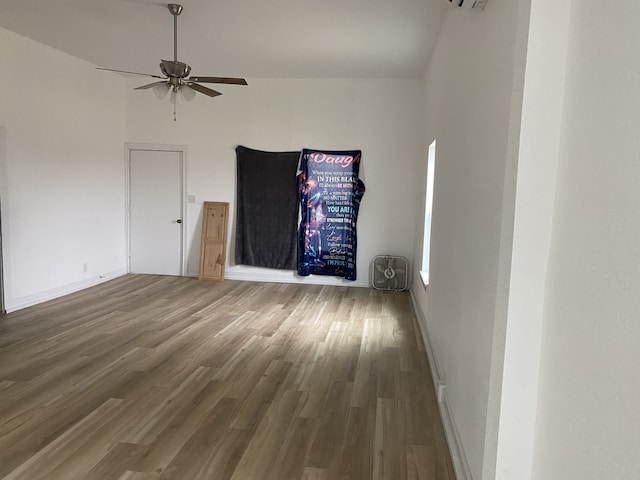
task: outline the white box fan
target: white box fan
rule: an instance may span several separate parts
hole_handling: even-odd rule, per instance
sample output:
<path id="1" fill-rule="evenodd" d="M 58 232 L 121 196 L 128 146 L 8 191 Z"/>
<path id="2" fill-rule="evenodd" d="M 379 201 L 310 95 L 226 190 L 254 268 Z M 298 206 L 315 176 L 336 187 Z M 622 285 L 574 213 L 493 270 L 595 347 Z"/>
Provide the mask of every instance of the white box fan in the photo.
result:
<path id="1" fill-rule="evenodd" d="M 371 269 L 371 277 L 372 287 L 378 290 L 387 290 L 402 291 L 408 289 L 408 261 L 405 257 L 396 256 L 380 255 L 373 258 Z"/>

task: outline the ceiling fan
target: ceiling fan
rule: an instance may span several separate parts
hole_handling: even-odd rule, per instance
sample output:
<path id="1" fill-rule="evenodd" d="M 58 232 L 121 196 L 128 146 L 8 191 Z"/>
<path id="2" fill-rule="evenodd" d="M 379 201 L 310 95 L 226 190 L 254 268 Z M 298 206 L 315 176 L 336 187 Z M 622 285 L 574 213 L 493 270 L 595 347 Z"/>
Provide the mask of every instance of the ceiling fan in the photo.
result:
<path id="1" fill-rule="evenodd" d="M 103 70 L 122 73 L 145 76 L 162 79 L 136 88 L 134 90 L 142 90 L 157 87 L 166 93 L 170 91 L 174 94 L 183 89 L 196 91 L 214 98 L 222 93 L 209 88 L 199 84 L 201 83 L 228 84 L 233 85 L 247 85 L 246 79 L 240 78 L 201 76 L 194 76 L 188 77 L 191 71 L 191 67 L 185 63 L 178 61 L 177 56 L 177 18 L 183 10 L 183 6 L 178 4 L 168 4 L 167 6 L 174 19 L 174 56 L 173 60 L 161 60 L 160 69 L 164 76 L 98 67 L 99 70 Z"/>

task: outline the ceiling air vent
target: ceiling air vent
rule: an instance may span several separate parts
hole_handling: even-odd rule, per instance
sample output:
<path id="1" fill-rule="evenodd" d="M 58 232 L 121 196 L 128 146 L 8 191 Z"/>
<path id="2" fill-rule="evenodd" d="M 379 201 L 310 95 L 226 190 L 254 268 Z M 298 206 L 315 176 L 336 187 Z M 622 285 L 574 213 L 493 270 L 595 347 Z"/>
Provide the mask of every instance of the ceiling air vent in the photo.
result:
<path id="1" fill-rule="evenodd" d="M 461 7 L 465 7 L 473 9 L 483 11 L 486 6 L 489 0 L 449 0 L 453 6 Z"/>

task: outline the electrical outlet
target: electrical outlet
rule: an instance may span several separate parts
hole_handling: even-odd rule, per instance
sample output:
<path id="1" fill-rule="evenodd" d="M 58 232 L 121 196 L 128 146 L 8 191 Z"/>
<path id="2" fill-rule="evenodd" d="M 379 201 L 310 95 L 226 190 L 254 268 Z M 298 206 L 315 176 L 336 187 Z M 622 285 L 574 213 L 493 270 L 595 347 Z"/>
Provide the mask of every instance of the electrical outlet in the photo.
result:
<path id="1" fill-rule="evenodd" d="M 438 402 L 442 402 L 444 400 L 444 396 L 446 388 L 446 384 L 443 382 L 439 382 L 437 385 L 437 398 Z"/>
<path id="2" fill-rule="evenodd" d="M 83 263 L 83 271 L 84 273 L 88 272 L 88 263 L 84 262 L 86 263 Z"/>

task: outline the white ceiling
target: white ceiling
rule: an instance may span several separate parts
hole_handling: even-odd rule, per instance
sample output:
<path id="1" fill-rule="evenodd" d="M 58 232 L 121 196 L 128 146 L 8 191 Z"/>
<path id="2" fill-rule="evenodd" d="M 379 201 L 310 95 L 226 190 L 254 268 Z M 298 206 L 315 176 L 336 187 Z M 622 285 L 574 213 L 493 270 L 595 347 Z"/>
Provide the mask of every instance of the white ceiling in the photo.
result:
<path id="1" fill-rule="evenodd" d="M 359 78 L 422 78 L 442 21 L 450 5 L 446 0 L 181 0 L 184 10 L 178 18 L 178 59 L 193 66 L 192 75 L 206 76 Z M 0 26 L 102 67 L 158 74 L 160 59 L 173 59 L 173 19 L 165 4 L 157 0 L 0 0 Z"/>

